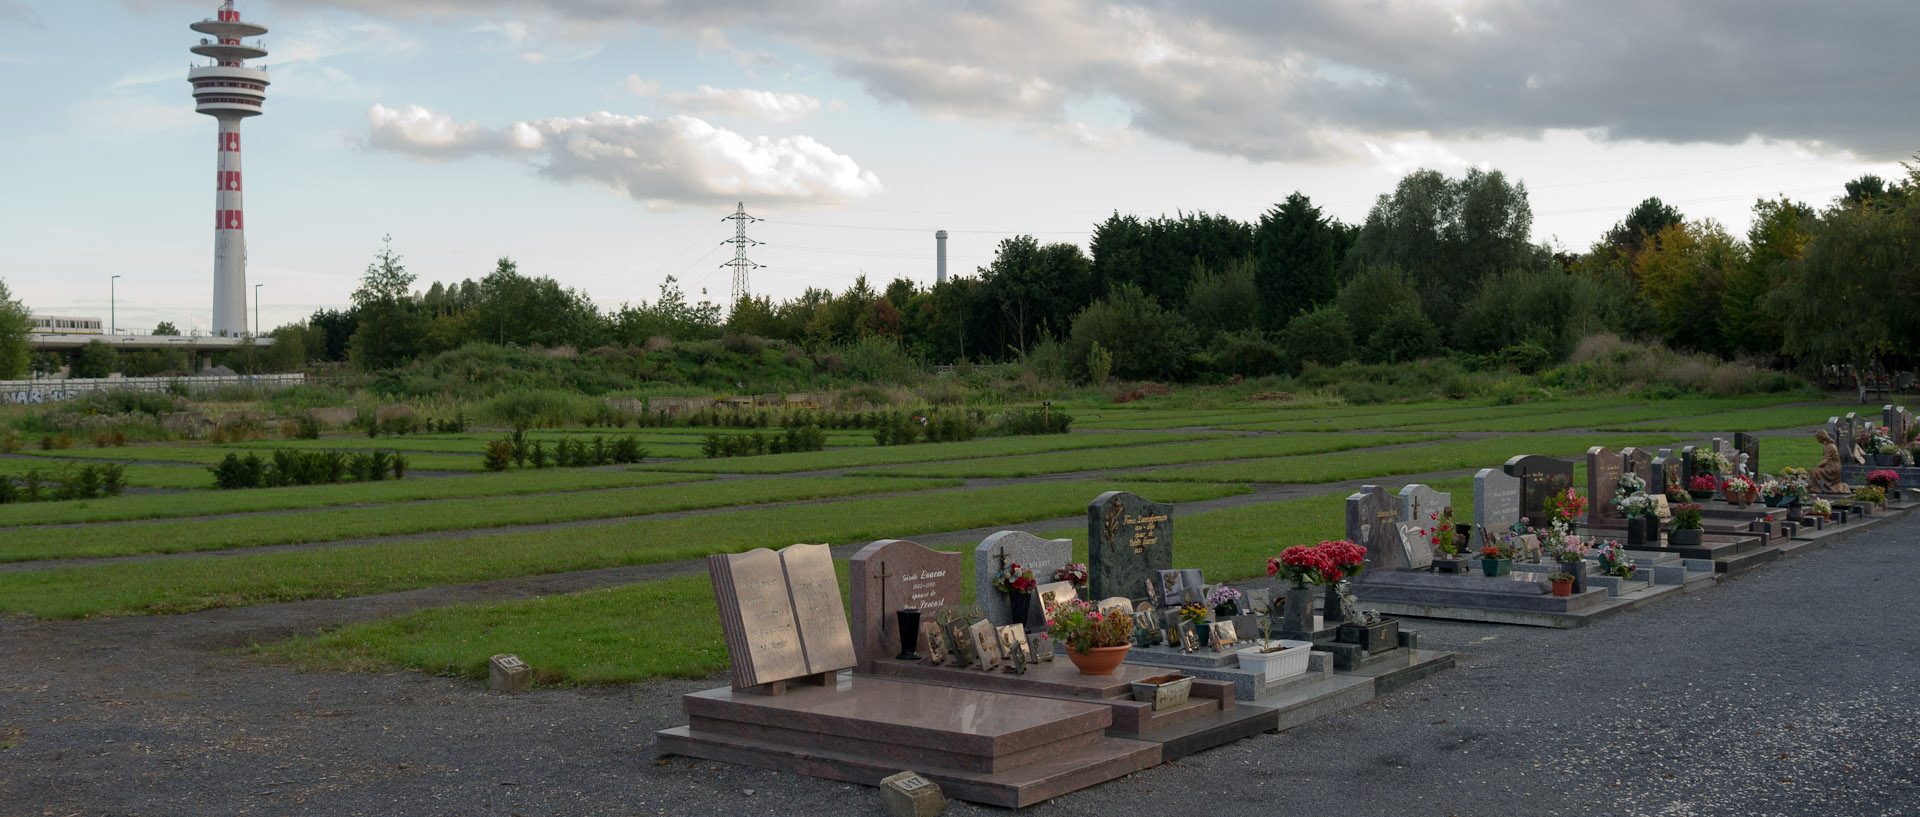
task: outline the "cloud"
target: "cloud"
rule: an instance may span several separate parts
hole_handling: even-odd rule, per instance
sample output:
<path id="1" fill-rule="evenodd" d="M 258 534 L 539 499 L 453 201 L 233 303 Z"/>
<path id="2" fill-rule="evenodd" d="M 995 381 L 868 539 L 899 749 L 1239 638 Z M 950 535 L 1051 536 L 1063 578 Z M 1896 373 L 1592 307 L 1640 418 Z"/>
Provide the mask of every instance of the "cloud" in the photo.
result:
<path id="1" fill-rule="evenodd" d="M 0 0 L 0 24 L 15 24 L 27 27 L 46 29 L 44 22 L 37 12 L 23 3 L 12 0 Z"/>
<path id="2" fill-rule="evenodd" d="M 454 120 L 451 116 L 416 105 L 395 109 L 376 104 L 368 110 L 369 147 L 434 162 L 484 155 L 518 158 L 532 163 L 540 176 L 562 182 L 585 181 L 605 185 L 656 209 L 722 203 L 743 199 L 798 206 L 831 206 L 880 193 L 883 187 L 873 172 L 861 170 L 853 160 L 806 136 L 781 137 L 745 136 L 687 115 L 656 119 L 603 112 L 514 123 L 500 130 Z"/>
<path id="3" fill-rule="evenodd" d="M 804 94 L 775 92 L 747 89 L 717 89 L 702 84 L 693 92 L 671 92 L 665 96 L 665 102 L 679 111 L 705 116 L 722 115 L 744 116 L 774 123 L 785 123 L 801 120 L 818 112 L 823 106 L 818 99 Z"/>
<path id="4" fill-rule="evenodd" d="M 867 0 L 738 0 L 719 4 L 686 0 L 554 0 L 536 5 L 508 0 L 287 0 L 291 3 L 353 8 L 373 15 L 538 18 L 602 34 L 636 26 L 677 31 L 718 50 L 750 37 L 812 53 L 876 98 L 932 117 L 1017 125 L 1039 132 L 1071 124 L 1071 103 L 1088 98 L 1114 99 L 1127 113 L 1129 129 L 1205 151 L 1262 160 L 1368 161 L 1367 144 L 1536 137 L 1549 130 L 1580 130 L 1612 140 L 1736 144 L 1754 137 L 1865 152 L 1911 144 L 1920 127 L 1920 107 L 1897 102 L 1912 96 L 1904 73 L 1886 68 L 1920 26 L 1920 4 L 1898 0 L 1833 4 L 1736 0 L 1573 2 L 1562 0 L 1300 0 L 1278 6 L 1266 0 L 1200 0 L 1120 6 L 1088 0 L 958 0 L 937 4 L 884 3 Z"/>
<path id="5" fill-rule="evenodd" d="M 643 79 L 636 75 L 629 75 L 624 82 L 626 88 L 635 95 L 642 97 L 651 97 L 659 91 L 661 86 L 659 82 Z"/>

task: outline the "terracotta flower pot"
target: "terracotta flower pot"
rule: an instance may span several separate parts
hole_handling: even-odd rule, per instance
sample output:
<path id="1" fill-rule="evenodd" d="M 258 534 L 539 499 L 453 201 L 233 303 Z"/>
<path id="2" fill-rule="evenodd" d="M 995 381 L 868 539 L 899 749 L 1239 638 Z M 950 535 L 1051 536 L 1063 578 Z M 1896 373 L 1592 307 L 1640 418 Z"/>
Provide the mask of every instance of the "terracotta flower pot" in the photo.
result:
<path id="1" fill-rule="evenodd" d="M 1552 594 L 1557 597 L 1568 597 L 1572 596 L 1574 581 L 1569 579 L 1569 580 L 1551 582 L 1552 588 Z"/>
<path id="2" fill-rule="evenodd" d="M 1117 667 L 1121 664 L 1131 645 L 1122 645 L 1115 647 L 1095 647 L 1084 653 L 1069 649 L 1068 656 L 1082 674 L 1093 675 L 1112 675 Z"/>

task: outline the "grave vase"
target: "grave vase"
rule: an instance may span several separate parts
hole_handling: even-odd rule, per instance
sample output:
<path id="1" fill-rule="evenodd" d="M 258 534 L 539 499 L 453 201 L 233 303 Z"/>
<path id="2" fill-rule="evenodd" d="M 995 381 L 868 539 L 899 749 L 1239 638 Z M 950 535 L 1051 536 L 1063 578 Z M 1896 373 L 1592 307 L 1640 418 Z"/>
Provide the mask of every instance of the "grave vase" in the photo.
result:
<path id="1" fill-rule="evenodd" d="M 1584 592 L 1586 588 L 1584 580 L 1585 570 L 1585 561 L 1558 562 L 1559 571 L 1573 576 L 1572 588 L 1575 593 Z"/>
<path id="2" fill-rule="evenodd" d="M 1326 585 L 1321 616 L 1324 622 L 1331 624 L 1347 621 L 1340 604 L 1338 591 L 1341 583 L 1337 582 Z"/>
<path id="3" fill-rule="evenodd" d="M 1631 517 L 1626 520 L 1627 540 L 1627 545 L 1644 545 L 1646 541 L 1645 528 L 1641 517 Z"/>
<path id="4" fill-rule="evenodd" d="M 1876 466 L 1889 467 L 1896 467 L 1901 465 L 1901 458 L 1897 453 L 1893 454 L 1883 454 L 1877 453 L 1872 455 Z"/>
<path id="5" fill-rule="evenodd" d="M 1689 546 L 1699 546 L 1702 541 L 1702 529 L 1694 528 L 1692 529 L 1675 529 L 1670 532 L 1670 543 L 1674 545 Z"/>
<path id="6" fill-rule="evenodd" d="M 1028 625 L 1032 592 L 1010 591 L 1007 593 L 1010 613 L 1010 623 L 1017 623 L 1024 626 Z"/>
<path id="7" fill-rule="evenodd" d="M 1482 558 L 1480 563 L 1485 577 L 1496 577 L 1509 575 L 1512 570 L 1513 558 Z"/>
<path id="8" fill-rule="evenodd" d="M 1314 592 L 1310 586 L 1294 585 L 1287 589 L 1284 602 L 1282 617 L 1282 628 L 1283 632 L 1302 633 L 1310 633 L 1315 629 L 1313 612 Z"/>
<path id="9" fill-rule="evenodd" d="M 895 659 L 906 661 L 921 661 L 921 656 L 917 654 L 918 638 L 920 627 L 921 611 L 915 608 L 905 608 L 896 612 L 897 623 L 901 642 L 901 650 Z"/>

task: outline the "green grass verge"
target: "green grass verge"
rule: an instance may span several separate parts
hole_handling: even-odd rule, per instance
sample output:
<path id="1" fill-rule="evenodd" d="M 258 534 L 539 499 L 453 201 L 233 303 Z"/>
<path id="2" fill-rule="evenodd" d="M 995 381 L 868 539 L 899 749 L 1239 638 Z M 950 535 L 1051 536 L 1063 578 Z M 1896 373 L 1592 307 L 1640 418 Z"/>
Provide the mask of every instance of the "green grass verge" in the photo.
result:
<path id="1" fill-rule="evenodd" d="M 1785 406 L 1725 412 L 1688 417 L 1677 417 L 1606 428 L 1611 431 L 1660 431 L 1706 433 L 1714 432 L 1731 433 L 1799 427 L 1806 427 L 1810 436 L 1812 430 L 1823 426 L 1829 417 L 1842 417 L 1849 411 L 1858 411 L 1861 407 L 1851 404 L 1824 404 L 1804 406 Z"/>
<path id="2" fill-rule="evenodd" d="M 624 517 L 687 510 L 908 491 L 958 485 L 957 481 L 846 478 L 748 480 L 713 484 L 685 483 L 638 487 L 615 491 L 551 494 L 523 501 L 502 501 L 493 497 L 197 520 L 148 522 L 60 529 L 53 533 L 39 527 L 0 531 L 0 562 L 60 558 L 98 557 L 147 553 L 180 553 L 433 532 Z"/>
<path id="3" fill-rule="evenodd" d="M 1140 467 L 1195 462 L 1308 454 L 1445 439 L 1445 435 L 1371 435 L 1247 437 L 1199 442 L 1117 448 L 916 465 L 857 472 L 903 476 L 1014 477 L 1106 469 Z"/>
<path id="4" fill-rule="evenodd" d="M 49 450 L 23 450 L 18 453 L 52 462 L 74 461 L 176 462 L 211 466 L 218 463 L 228 454 L 256 454 L 265 459 L 271 455 L 266 451 L 202 445 L 173 445 L 143 446 L 104 448 L 80 448 Z M 411 468 L 422 470 L 473 471 L 484 469 L 479 454 L 465 455 L 404 452 Z M 334 444 L 319 447 L 328 450 L 363 452 L 375 449 L 391 450 L 391 446 Z"/>
<path id="5" fill-rule="evenodd" d="M 1495 420 L 1475 419 L 1401 426 L 1396 427 L 1438 431 L 1474 431 L 1507 432 L 1542 431 L 1612 425 L 1717 412 L 1787 401 L 1794 398 L 1779 396 L 1721 399 L 1684 399 L 1658 402 L 1640 405 L 1568 411 L 1539 411 Z"/>
<path id="6" fill-rule="evenodd" d="M 727 458 L 660 465 L 643 465 L 641 469 L 679 472 L 775 474 L 834 468 L 884 465 L 1001 456 L 1203 439 L 1214 435 L 1169 433 L 1103 433 L 1099 434 L 1071 434 L 981 439 L 967 442 L 933 443 Z"/>
<path id="7" fill-rule="evenodd" d="M 125 477 L 129 486 L 156 488 L 191 489 L 211 488 L 213 484 L 211 472 L 200 466 L 148 465 L 134 464 L 125 466 Z M 51 460 L 39 458 L 0 458 L 0 476 L 16 478 L 24 477 L 30 470 L 36 470 L 46 479 L 58 479 L 63 469 L 76 468 L 87 463 L 68 460 Z M 9 504 L 0 507 L 0 520 L 5 520 L 8 511 L 19 506 Z"/>
<path id="8" fill-rule="evenodd" d="M 1132 479 L 1146 481 L 1248 482 L 1310 484 L 1395 475 L 1480 467 L 1498 467 L 1513 456 L 1524 454 L 1559 456 L 1584 453 L 1591 446 L 1602 445 L 1615 449 L 1632 445 L 1651 447 L 1685 438 L 1660 435 L 1545 435 L 1535 436 L 1447 442 L 1364 456 L 1301 456 L 1182 469 L 1163 469 L 1128 475 Z"/>
<path id="9" fill-rule="evenodd" d="M 1159 501 L 1192 501 L 1246 492 L 1241 485 L 1153 485 L 1098 481 L 1039 483 L 759 509 L 529 533 L 498 534 L 284 553 L 159 560 L 0 574 L 0 609 L 47 618 L 178 613 L 214 607 L 366 595 L 508 577 L 686 560 L 712 554 L 807 542 L 851 542 L 1008 524 L 1083 514 L 1089 500 L 1105 490 L 1129 490 Z"/>
<path id="10" fill-rule="evenodd" d="M 1570 411 L 1619 406 L 1626 402 L 1618 398 L 1582 398 L 1513 405 L 1491 406 L 1462 406 L 1457 403 L 1402 404 L 1372 407 L 1372 411 L 1344 411 L 1337 413 L 1307 412 L 1302 416 L 1287 420 L 1218 426 L 1231 429 L 1284 431 L 1335 431 L 1369 429 L 1395 429 L 1414 425 L 1498 419 L 1536 415 L 1546 412 Z"/>
<path id="11" fill-rule="evenodd" d="M 416 501 L 421 500 L 595 490 L 711 479 L 707 476 L 578 469 L 556 469 L 442 478 L 414 478 L 374 482 L 206 492 L 193 494 L 133 495 L 73 502 L 0 505 L 0 526 L 21 526 L 175 518 L 238 513 Z M 212 488 L 211 475 L 203 468 L 191 466 L 129 466 L 129 477 L 145 470 L 166 470 L 199 475 L 201 487 Z"/>

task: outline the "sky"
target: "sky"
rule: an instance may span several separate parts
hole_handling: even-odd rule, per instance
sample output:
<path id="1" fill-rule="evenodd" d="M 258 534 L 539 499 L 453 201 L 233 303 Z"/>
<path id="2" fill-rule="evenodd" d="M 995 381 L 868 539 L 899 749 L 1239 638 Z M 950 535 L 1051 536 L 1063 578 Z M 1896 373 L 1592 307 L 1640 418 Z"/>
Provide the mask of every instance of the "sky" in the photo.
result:
<path id="1" fill-rule="evenodd" d="M 729 301 L 734 204 L 753 214 L 751 292 L 778 298 L 901 277 L 932 284 L 935 229 L 949 230 L 949 272 L 969 275 L 1013 234 L 1085 245 L 1095 224 L 1115 212 L 1151 216 L 1205 210 L 1251 221 L 1296 190 L 1350 224 L 1411 170 L 1497 169 L 1528 187 L 1536 242 L 1581 252 L 1649 195 L 1744 234 L 1755 199 L 1785 195 L 1820 208 L 1866 172 L 1894 179 L 1920 150 L 1920 116 L 1904 66 L 1920 3 L 1781 0 L 1204 0 L 1115 4 L 1071 0 L 241 0 L 242 18 L 267 26 L 267 113 L 244 121 L 249 292 L 259 283 L 259 323 L 269 328 L 344 306 L 386 236 L 419 285 L 485 276 L 500 257 L 586 293 L 603 309 L 655 299 L 670 276 L 695 300 Z M 108 318 L 124 330 L 148 331 L 160 321 L 203 331 L 211 325 L 214 120 L 194 113 L 187 82 L 193 21 L 214 16 L 215 0 L 0 0 L 0 70 L 11 115 L 0 135 L 0 279 L 36 313 Z"/>

